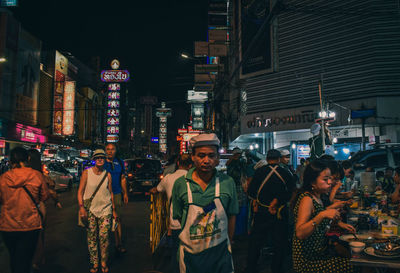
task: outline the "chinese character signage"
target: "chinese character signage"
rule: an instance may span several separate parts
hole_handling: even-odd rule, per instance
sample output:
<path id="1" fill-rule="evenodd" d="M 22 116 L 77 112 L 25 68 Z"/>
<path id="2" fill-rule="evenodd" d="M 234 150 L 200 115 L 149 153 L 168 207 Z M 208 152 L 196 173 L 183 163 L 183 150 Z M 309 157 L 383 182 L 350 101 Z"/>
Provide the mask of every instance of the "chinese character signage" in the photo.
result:
<path id="1" fill-rule="evenodd" d="M 156 111 L 156 116 L 159 117 L 160 121 L 159 126 L 159 138 L 158 140 L 160 152 L 165 153 L 167 152 L 167 117 L 171 116 L 171 110 L 172 109 L 164 107 L 166 106 L 165 102 L 162 102 L 161 108 L 157 108 Z"/>
<path id="2" fill-rule="evenodd" d="M 66 81 L 65 84 L 64 88 L 63 107 L 63 124 L 62 129 L 63 135 L 72 135 L 74 132 L 74 121 L 75 93 L 75 89 L 76 83 L 73 81 Z"/>
<path id="3" fill-rule="evenodd" d="M 63 101 L 65 97 L 64 94 L 66 82 L 65 80 L 68 73 L 68 59 L 60 53 L 61 52 L 56 51 L 55 61 L 54 94 L 54 99 L 53 104 L 54 108 L 53 115 L 53 135 L 61 135 L 64 133 L 63 126 L 64 125 L 63 118 L 63 111 L 64 103 Z M 72 128 L 68 127 L 67 132 L 73 131 L 73 122 L 72 124 Z M 73 88 L 75 93 L 75 83 L 73 83 Z M 70 123 L 71 119 L 68 120 L 67 123 Z"/>
<path id="4" fill-rule="evenodd" d="M 127 82 L 130 77 L 129 71 L 125 70 L 118 70 L 120 65 L 118 60 L 114 59 L 111 63 L 112 70 L 103 70 L 101 73 L 101 80 L 108 83 L 107 106 L 107 132 L 106 141 L 109 142 L 114 142 L 114 143 L 119 141 L 120 109 L 120 98 L 121 82 Z"/>

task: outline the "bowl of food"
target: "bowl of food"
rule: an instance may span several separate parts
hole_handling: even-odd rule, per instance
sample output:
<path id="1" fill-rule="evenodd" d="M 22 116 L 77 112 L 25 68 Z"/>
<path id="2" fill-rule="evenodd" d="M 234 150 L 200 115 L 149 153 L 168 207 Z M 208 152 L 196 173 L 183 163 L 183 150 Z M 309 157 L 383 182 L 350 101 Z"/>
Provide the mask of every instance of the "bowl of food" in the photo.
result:
<path id="1" fill-rule="evenodd" d="M 355 253 L 361 253 L 364 249 L 366 244 L 364 242 L 356 241 L 352 241 L 354 242 L 350 242 L 349 245 L 351 249 L 352 252 Z"/>

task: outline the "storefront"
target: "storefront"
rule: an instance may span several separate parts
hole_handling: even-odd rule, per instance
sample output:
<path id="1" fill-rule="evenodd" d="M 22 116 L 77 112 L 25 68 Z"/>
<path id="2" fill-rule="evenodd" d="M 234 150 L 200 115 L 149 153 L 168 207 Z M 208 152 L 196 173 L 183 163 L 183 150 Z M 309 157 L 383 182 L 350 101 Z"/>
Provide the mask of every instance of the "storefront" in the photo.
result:
<path id="1" fill-rule="evenodd" d="M 18 146 L 22 146 L 28 149 L 31 148 L 40 148 L 43 144 L 47 143 L 47 138 L 42 129 L 10 121 L 4 119 L 0 119 L 0 157 L 3 158 L 8 155 L 10 150 Z"/>
<path id="2" fill-rule="evenodd" d="M 327 111 L 332 117 L 328 123 L 328 127 L 331 133 L 333 143 L 327 147 L 326 152 L 334 156 L 339 160 L 344 160 L 350 157 L 354 153 L 362 149 L 362 138 L 364 130 L 364 139 L 367 149 L 372 147 L 371 145 L 376 143 L 393 142 L 399 142 L 398 138 L 400 135 L 399 126 L 395 124 L 400 120 L 400 113 L 396 109 L 396 104 L 400 103 L 400 98 L 396 97 L 388 98 L 374 98 L 366 99 L 361 102 L 355 101 L 346 101 L 338 103 L 331 103 Z M 280 149 L 287 149 L 291 151 L 292 157 L 292 164 L 295 166 L 299 163 L 301 158 L 305 158 L 309 157 L 309 138 L 313 137 L 310 131 L 311 126 L 319 120 L 321 115 L 321 110 L 319 105 L 289 109 L 246 115 L 241 121 L 241 135 L 229 144 L 231 149 L 237 146 L 243 149 L 249 149 L 262 156 L 271 148 Z M 373 115 L 369 117 L 359 118 L 353 112 L 360 109 L 370 109 Z"/>

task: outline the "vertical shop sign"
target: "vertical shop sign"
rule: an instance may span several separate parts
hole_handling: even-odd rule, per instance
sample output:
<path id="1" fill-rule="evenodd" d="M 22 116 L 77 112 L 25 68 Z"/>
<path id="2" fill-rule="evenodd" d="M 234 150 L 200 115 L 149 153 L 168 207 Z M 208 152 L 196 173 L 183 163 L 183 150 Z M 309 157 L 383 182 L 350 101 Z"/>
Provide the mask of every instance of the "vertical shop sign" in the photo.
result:
<path id="1" fill-rule="evenodd" d="M 120 109 L 120 92 L 121 86 L 119 82 L 125 82 L 129 80 L 129 72 L 126 70 L 118 70 L 120 64 L 118 60 L 114 59 L 111 63 L 112 70 L 103 70 L 100 76 L 103 82 L 108 82 L 107 107 L 108 105 L 107 114 L 107 136 L 106 138 L 107 142 L 118 142 L 119 140 Z"/>
<path id="2" fill-rule="evenodd" d="M 65 79 L 68 73 L 68 59 L 60 53 L 61 52 L 56 51 L 55 62 L 55 69 L 54 96 L 53 109 L 54 107 L 53 116 L 53 135 L 62 135 L 63 131 L 63 109 L 64 105 L 63 104 L 65 83 Z"/>
<path id="3" fill-rule="evenodd" d="M 166 108 L 166 104 L 167 103 L 163 102 L 161 104 L 161 108 L 157 108 L 156 111 L 156 116 L 159 117 L 160 121 L 159 126 L 159 149 L 161 153 L 166 153 L 167 151 L 167 118 L 171 116 L 171 110 L 170 108 Z"/>
<path id="4" fill-rule="evenodd" d="M 76 85 L 75 81 L 68 81 L 66 82 L 65 83 L 64 89 L 63 106 L 63 125 L 62 132 L 63 130 L 63 135 L 72 135 L 74 132 L 74 123 L 75 93 L 75 89 Z"/>

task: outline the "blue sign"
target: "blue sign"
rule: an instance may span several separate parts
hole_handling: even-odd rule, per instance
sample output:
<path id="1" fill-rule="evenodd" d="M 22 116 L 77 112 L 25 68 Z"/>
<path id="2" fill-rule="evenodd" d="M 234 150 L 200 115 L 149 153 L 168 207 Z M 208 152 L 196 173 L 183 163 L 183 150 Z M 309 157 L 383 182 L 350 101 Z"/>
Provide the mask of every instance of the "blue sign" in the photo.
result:
<path id="1" fill-rule="evenodd" d="M 18 1 L 16 0 L 1 0 L 1 6 L 10 7 L 16 7 L 18 3 Z"/>
<path id="2" fill-rule="evenodd" d="M 352 119 L 363 118 L 374 117 L 376 113 L 375 109 L 363 109 L 359 110 L 351 110 L 351 117 Z"/>
<path id="3" fill-rule="evenodd" d="M 152 143 L 159 143 L 159 138 L 157 137 L 152 137 L 151 140 Z"/>

